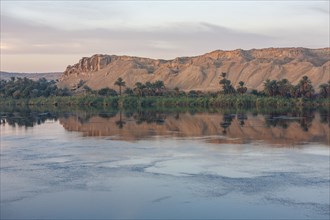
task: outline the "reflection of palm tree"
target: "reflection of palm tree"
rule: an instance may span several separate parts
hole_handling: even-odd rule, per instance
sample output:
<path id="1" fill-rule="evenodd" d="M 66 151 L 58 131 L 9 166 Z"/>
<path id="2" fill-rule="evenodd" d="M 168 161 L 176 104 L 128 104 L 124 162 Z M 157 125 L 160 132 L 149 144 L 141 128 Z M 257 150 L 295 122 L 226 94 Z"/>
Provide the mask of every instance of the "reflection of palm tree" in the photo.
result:
<path id="1" fill-rule="evenodd" d="M 243 121 L 247 120 L 247 115 L 243 113 L 239 114 L 238 113 L 237 117 L 239 120 L 239 124 L 242 126 L 244 126 L 245 122 Z"/>
<path id="2" fill-rule="evenodd" d="M 320 122 L 323 123 L 328 124 L 329 128 L 330 126 L 330 114 L 329 114 L 327 109 L 321 109 L 319 110 L 320 114 Z M 329 84 L 330 86 L 330 81 Z"/>
<path id="3" fill-rule="evenodd" d="M 233 119 L 233 116 L 230 114 L 224 114 L 223 118 L 223 122 L 220 123 L 220 125 L 223 129 L 223 134 L 226 134 L 227 132 L 227 128 L 230 126 Z"/>
<path id="4" fill-rule="evenodd" d="M 314 116 L 313 112 L 305 111 L 307 112 L 303 112 L 301 116 L 302 116 L 300 120 L 300 125 L 303 130 L 307 132 L 311 126 L 312 124 L 313 118 L 314 120 Z"/>
<path id="5" fill-rule="evenodd" d="M 286 118 L 287 114 L 282 115 L 284 114 L 274 113 L 270 113 L 269 115 L 265 116 L 265 122 L 267 127 L 275 127 L 279 126 L 285 129 L 288 128 L 290 122 L 292 122 L 292 120 L 287 120 Z"/>
<path id="6" fill-rule="evenodd" d="M 118 128 L 122 129 L 124 125 L 126 122 L 122 120 L 122 111 L 120 111 L 120 119 L 119 120 L 115 122 L 118 127 Z"/>

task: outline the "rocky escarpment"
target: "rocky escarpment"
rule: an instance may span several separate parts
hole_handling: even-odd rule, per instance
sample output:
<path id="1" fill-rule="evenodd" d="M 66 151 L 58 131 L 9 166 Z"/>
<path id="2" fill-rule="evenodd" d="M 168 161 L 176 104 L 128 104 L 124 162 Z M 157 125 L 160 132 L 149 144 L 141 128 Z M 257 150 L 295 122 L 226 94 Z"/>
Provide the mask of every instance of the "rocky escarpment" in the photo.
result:
<path id="1" fill-rule="evenodd" d="M 263 82 L 267 79 L 281 79 L 286 78 L 291 82 L 295 84 L 305 75 L 309 77 L 315 87 L 328 81 L 330 76 L 330 48 L 317 49 L 297 48 L 269 48 L 265 49 L 239 50 L 227 51 L 218 50 L 200 56 L 192 57 L 181 57 L 171 60 L 161 60 L 145 58 L 125 56 L 105 55 L 95 55 L 89 58 L 83 58 L 76 64 L 72 66 L 68 66 L 59 81 L 59 86 L 72 88 L 71 87 L 81 82 L 94 89 L 99 89 L 105 87 L 115 88 L 114 83 L 119 76 L 125 80 L 128 87 L 133 87 L 136 82 L 141 82 L 162 80 L 168 88 L 173 88 L 178 87 L 183 90 L 194 90 L 212 91 L 219 90 L 219 77 L 222 72 L 227 72 L 229 78 L 235 86 L 240 81 L 244 81 L 249 89 L 263 89 Z"/>
<path id="2" fill-rule="evenodd" d="M 105 55 L 93 55 L 93 56 L 89 58 L 87 57 L 83 57 L 77 64 L 73 65 L 74 66 L 69 65 L 64 73 L 64 75 L 68 76 L 74 74 L 80 75 L 79 74 L 79 73 L 88 72 L 93 72 L 98 71 L 106 67 L 111 61 L 111 56 Z"/>

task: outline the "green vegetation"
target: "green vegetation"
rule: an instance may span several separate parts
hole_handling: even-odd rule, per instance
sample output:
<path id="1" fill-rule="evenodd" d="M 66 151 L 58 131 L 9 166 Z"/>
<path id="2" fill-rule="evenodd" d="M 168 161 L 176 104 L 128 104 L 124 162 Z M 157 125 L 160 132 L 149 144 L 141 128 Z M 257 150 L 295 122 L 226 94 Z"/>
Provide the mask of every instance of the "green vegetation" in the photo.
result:
<path id="1" fill-rule="evenodd" d="M 310 80 L 309 80 L 307 76 L 304 76 L 299 82 L 297 85 L 293 86 L 287 79 L 283 79 L 279 81 L 273 80 L 267 80 L 264 84 L 264 93 L 268 96 L 272 96 L 291 97 L 298 98 L 302 97 L 303 98 L 308 98 L 310 99 L 318 96 L 315 93 L 315 91 Z M 329 83 L 324 85 L 325 88 L 330 85 L 330 80 Z M 325 98 L 327 97 L 326 95 Z"/>
<path id="2" fill-rule="evenodd" d="M 82 83 L 79 87 L 79 92 L 58 88 L 55 82 L 42 79 L 35 81 L 30 80 L 26 78 L 12 78 L 10 81 L 0 80 L 0 97 L 1 105 L 43 105 L 66 106 L 109 106 L 123 109 L 142 107 L 163 107 L 167 108 L 172 107 L 189 108 L 194 107 L 211 108 L 222 108 L 226 107 L 241 108 L 249 108 L 253 107 L 260 108 L 268 107 L 273 108 L 280 108 L 298 106 L 330 106 L 330 82 L 323 84 L 319 87 L 319 93 L 316 93 L 308 77 L 304 76 L 297 85 L 292 85 L 288 80 L 284 79 L 279 81 L 273 80 L 268 80 L 264 82 L 264 90 L 247 92 L 247 87 L 245 87 L 243 81 L 239 81 L 239 86 L 235 89 L 230 80 L 227 79 L 227 73 L 222 73 L 222 79 L 218 82 L 223 90 L 216 92 L 204 92 L 193 90 L 188 92 L 182 91 L 178 88 L 172 89 L 167 89 L 162 81 L 150 82 L 143 83 L 137 82 L 134 88 L 126 88 L 122 94 L 122 89 L 126 84 L 121 77 L 113 84 L 119 87 L 119 97 L 116 91 L 110 88 L 103 88 L 96 91 L 87 86 Z"/>
<path id="3" fill-rule="evenodd" d="M 19 78 L 11 77 L 10 81 L 0 80 L 0 97 L 18 99 L 22 99 L 39 97 L 60 96 L 67 96 L 72 95 L 68 89 L 61 89 L 57 88 L 55 81 L 48 81 L 44 78 L 34 81 L 25 77 L 23 78 Z"/>
<path id="4" fill-rule="evenodd" d="M 241 82 L 240 80 L 239 85 L 237 88 L 237 92 L 240 94 L 245 94 L 247 91 L 247 87 L 244 87 L 244 83 L 245 84 L 242 80 Z"/>
<path id="5" fill-rule="evenodd" d="M 121 97 L 121 89 L 122 85 L 124 88 L 126 85 L 126 84 L 120 76 L 114 84 L 118 86 L 119 86 L 119 94 Z"/>
<path id="6" fill-rule="evenodd" d="M 231 81 L 227 79 L 226 80 L 227 73 L 223 72 L 222 73 L 222 78 L 224 78 L 219 81 L 220 86 L 221 84 L 222 86 L 222 92 L 225 94 L 234 94 L 236 92 L 234 88 L 231 84 Z"/>

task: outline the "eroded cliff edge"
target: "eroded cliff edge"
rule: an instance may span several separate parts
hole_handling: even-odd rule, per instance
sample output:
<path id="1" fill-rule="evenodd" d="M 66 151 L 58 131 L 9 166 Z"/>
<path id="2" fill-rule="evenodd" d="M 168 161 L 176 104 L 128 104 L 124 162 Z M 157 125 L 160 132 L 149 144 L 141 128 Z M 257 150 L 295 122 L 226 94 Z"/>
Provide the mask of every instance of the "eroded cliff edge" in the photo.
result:
<path id="1" fill-rule="evenodd" d="M 227 72 L 229 78 L 236 87 L 239 81 L 244 81 L 249 89 L 255 89 L 262 90 L 265 79 L 288 79 L 291 83 L 295 84 L 305 75 L 310 78 L 315 88 L 321 84 L 327 82 L 330 78 L 330 48 L 315 49 L 301 48 L 268 48 L 266 49 L 239 50 L 228 51 L 218 50 L 200 56 L 190 57 L 181 57 L 170 60 L 153 59 L 127 56 L 105 55 L 96 54 L 91 57 L 84 57 L 77 64 L 69 65 L 62 75 L 59 81 L 59 86 L 71 88 L 78 84 L 81 80 L 86 85 L 94 89 L 98 89 L 108 87 L 116 89 L 114 83 L 118 77 L 122 77 L 128 87 L 134 87 L 135 82 L 141 82 L 163 80 L 167 88 L 173 88 L 177 87 L 183 90 L 191 90 L 214 91 L 219 90 L 219 77 L 222 72 Z"/>

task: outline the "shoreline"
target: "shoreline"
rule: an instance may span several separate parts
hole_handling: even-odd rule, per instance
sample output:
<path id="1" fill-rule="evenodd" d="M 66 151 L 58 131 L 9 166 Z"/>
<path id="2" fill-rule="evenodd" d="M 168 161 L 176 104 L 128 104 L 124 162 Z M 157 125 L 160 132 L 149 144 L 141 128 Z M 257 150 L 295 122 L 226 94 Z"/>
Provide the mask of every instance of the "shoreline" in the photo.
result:
<path id="1" fill-rule="evenodd" d="M 181 107 L 186 108 L 202 107 L 203 108 L 270 108 L 305 107 L 330 107 L 330 98 L 324 98 L 310 99 L 298 98 L 266 97 L 248 94 L 242 95 L 219 95 L 215 97 L 189 97 L 185 96 L 175 97 L 153 96 L 140 97 L 127 95 L 123 96 L 58 96 L 21 99 L 7 98 L 0 98 L 0 106 L 59 106 L 57 107 L 66 106 L 98 106 L 111 107 L 123 109 L 156 107 L 171 108 Z"/>

